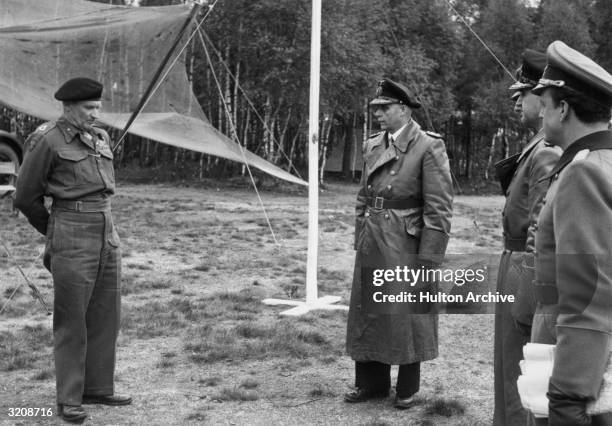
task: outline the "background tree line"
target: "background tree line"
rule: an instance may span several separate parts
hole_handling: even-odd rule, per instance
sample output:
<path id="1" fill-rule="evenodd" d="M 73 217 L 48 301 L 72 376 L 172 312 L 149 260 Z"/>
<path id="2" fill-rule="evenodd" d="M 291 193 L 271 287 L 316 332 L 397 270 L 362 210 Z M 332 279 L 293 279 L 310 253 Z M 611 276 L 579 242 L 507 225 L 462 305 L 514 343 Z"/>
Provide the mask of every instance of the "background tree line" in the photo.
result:
<path id="1" fill-rule="evenodd" d="M 323 0 L 321 73 L 320 162 L 323 167 L 331 153 L 342 158 L 342 176 L 355 177 L 354 169 L 361 169 L 350 154 L 361 147 L 364 137 L 377 129 L 367 111 L 367 102 L 374 94 L 377 81 L 384 76 L 406 83 L 421 100 L 423 107 L 415 112 L 415 118 L 425 129 L 440 132 L 446 142 L 453 172 L 458 179 L 476 187 L 492 178 L 492 163 L 521 149 L 528 137 L 513 111 L 508 89 L 513 80 L 477 39 L 465 23 L 482 39 L 512 74 L 520 64 L 520 54 L 526 47 L 544 51 L 551 41 L 559 39 L 593 58 L 608 70 L 612 70 L 612 2 L 608 0 L 542 0 L 537 3 L 525 0 Z M 311 4 L 303 0 L 219 0 L 205 23 L 203 36 L 212 62 L 212 68 L 198 37 L 194 37 L 186 57 L 186 70 L 202 108 L 213 125 L 231 137 L 233 133 L 225 109 L 229 110 L 240 142 L 253 152 L 284 168 L 304 171 L 307 166 L 307 145 Z M 135 165 L 180 173 L 184 178 L 225 177 L 245 172 L 239 164 L 130 137 L 117 168 L 131 168 Z M 184 0 L 140 0 L 140 6 L 176 4 Z M 105 3 L 125 4 L 125 0 L 96 0 Z"/>

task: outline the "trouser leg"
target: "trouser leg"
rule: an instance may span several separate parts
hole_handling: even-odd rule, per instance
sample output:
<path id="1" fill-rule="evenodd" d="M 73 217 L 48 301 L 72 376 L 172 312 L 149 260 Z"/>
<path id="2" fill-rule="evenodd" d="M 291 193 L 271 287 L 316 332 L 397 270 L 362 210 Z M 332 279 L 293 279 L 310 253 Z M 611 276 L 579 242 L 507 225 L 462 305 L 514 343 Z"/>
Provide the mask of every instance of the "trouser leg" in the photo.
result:
<path id="1" fill-rule="evenodd" d="M 87 335 L 88 340 L 87 347 L 84 395 L 112 395 L 114 391 L 114 376 L 116 344 L 120 320 L 120 249 L 112 245 L 106 240 L 103 246 L 99 271 L 96 282 L 86 315 Z"/>
<path id="2" fill-rule="evenodd" d="M 390 365 L 374 361 L 369 361 L 365 362 L 355 361 L 355 368 L 356 378 L 355 385 L 357 388 L 366 389 L 375 392 L 388 393 L 390 386 Z"/>
<path id="3" fill-rule="evenodd" d="M 417 393 L 420 388 L 420 362 L 415 362 L 417 363 L 405 364 L 399 366 L 396 388 L 396 393 L 399 398 L 407 398 Z"/>
<path id="4" fill-rule="evenodd" d="M 51 266 L 54 283 L 54 317 L 53 321 L 54 341 L 54 354 L 56 370 L 57 403 L 67 405 L 81 405 L 84 386 L 87 340 L 86 315 L 97 276 L 99 263 L 101 224 L 94 217 L 80 217 L 74 213 L 61 213 L 55 217 L 55 230 L 52 243 Z"/>
<path id="5" fill-rule="evenodd" d="M 522 406 L 517 386 L 517 380 L 520 373 L 519 363 L 522 359 L 523 346 L 529 342 L 529 337 L 522 334 L 515 324 L 511 309 L 511 304 L 505 303 L 496 304 L 494 348 L 494 377 L 495 403 L 493 425 L 498 426 L 522 426 L 526 423 L 527 412 Z M 517 294 L 518 277 L 511 272 L 512 264 L 512 252 L 504 251 L 500 264 L 497 289 L 502 294 Z"/>

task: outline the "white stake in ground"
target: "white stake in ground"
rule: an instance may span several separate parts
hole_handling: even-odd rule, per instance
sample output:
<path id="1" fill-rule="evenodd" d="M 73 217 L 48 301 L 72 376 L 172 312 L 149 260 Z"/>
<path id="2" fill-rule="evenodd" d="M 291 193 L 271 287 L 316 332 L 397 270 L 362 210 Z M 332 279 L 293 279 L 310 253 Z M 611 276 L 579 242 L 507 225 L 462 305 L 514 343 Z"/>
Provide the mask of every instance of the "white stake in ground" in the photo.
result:
<path id="1" fill-rule="evenodd" d="M 309 140 L 309 210 L 308 233 L 307 269 L 306 282 L 306 302 L 299 301 L 276 299 L 264 299 L 264 303 L 270 305 L 293 305 L 294 307 L 282 312 L 281 315 L 298 316 L 316 309 L 324 309 L 331 310 L 335 309 L 348 310 L 347 306 L 334 304 L 342 299 L 338 296 L 325 296 L 318 299 L 317 288 L 318 227 L 318 164 L 319 148 L 318 139 L 319 125 L 318 121 L 319 113 L 320 60 L 321 8 L 321 0 L 313 0 L 312 5 L 311 67 L 310 74 L 310 97 L 308 142 Z"/>

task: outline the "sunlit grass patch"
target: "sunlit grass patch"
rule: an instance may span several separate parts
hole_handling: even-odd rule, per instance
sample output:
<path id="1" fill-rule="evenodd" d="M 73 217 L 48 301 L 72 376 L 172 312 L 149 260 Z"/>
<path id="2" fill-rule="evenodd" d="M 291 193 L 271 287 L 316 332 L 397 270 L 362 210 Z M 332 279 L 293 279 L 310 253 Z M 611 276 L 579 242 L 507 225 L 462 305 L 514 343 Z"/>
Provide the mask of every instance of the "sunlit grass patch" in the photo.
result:
<path id="1" fill-rule="evenodd" d="M 36 326 L 27 326 L 15 333 L 7 332 L 0 332 L 0 341 L 3 343 L 0 346 L 0 371 L 10 371 L 35 367 L 39 361 L 45 359 L 50 363 L 50 355 L 52 350 L 53 340 L 52 331 L 41 324 Z"/>
<path id="2" fill-rule="evenodd" d="M 223 388 L 216 394 L 212 398 L 213 400 L 221 402 L 230 401 L 254 401 L 260 399 L 256 392 L 239 388 Z"/>

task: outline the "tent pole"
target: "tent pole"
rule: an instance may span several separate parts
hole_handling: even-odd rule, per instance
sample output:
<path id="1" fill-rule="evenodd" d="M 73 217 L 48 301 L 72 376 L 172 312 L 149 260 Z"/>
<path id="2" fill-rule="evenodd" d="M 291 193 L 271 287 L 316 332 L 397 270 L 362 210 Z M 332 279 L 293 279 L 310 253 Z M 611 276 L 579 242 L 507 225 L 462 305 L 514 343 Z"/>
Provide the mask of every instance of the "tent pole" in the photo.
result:
<path id="1" fill-rule="evenodd" d="M 132 113 L 123 129 L 122 130 L 117 142 L 113 148 L 113 152 L 116 152 L 123 141 L 129 129 L 136 118 L 140 113 L 152 92 L 163 71 L 166 66 L 192 20 L 203 6 L 197 2 L 193 7 L 170 48 L 162 60 L 144 93 L 141 97 L 137 106 Z"/>

